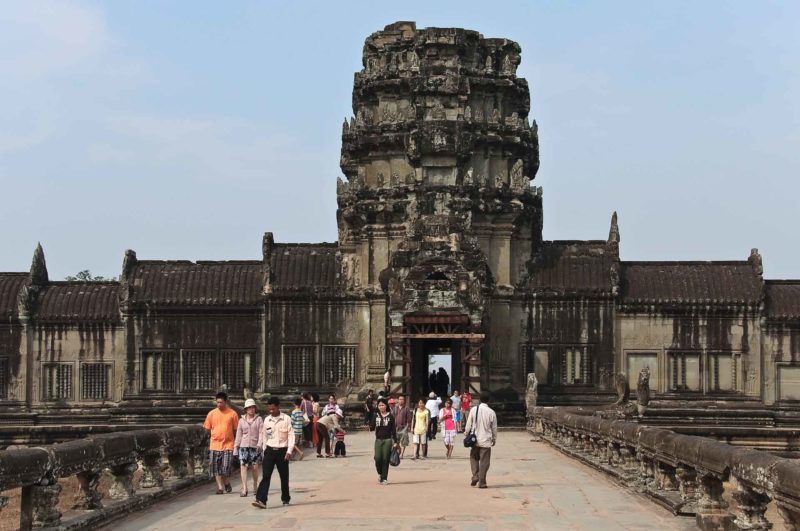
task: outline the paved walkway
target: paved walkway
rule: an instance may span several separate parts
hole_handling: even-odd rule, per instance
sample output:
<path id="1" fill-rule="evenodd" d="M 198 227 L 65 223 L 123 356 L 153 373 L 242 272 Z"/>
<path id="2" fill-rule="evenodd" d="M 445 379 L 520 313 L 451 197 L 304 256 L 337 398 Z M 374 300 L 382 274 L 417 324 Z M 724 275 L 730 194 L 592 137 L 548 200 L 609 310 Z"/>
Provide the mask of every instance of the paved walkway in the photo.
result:
<path id="1" fill-rule="evenodd" d="M 487 489 L 471 488 L 468 455 L 459 437 L 453 459 L 445 461 L 443 444 L 437 438 L 426 461 L 404 460 L 400 466 L 390 470 L 388 486 L 379 486 L 372 458 L 372 434 L 363 433 L 348 436 L 348 457 L 344 459 L 316 459 L 308 452 L 304 461 L 291 463 L 292 505 L 281 507 L 276 470 L 266 511 L 250 506 L 251 499 L 240 498 L 238 476 L 234 483 L 234 495 L 216 496 L 212 485 L 198 488 L 111 525 L 114 530 L 162 530 L 189 529 L 193 531 L 225 529 L 316 529 L 445 530 L 531 529 L 544 530 L 666 530 L 695 529 L 692 519 L 675 517 L 652 502 L 620 488 L 599 473 L 564 456 L 544 443 L 531 442 L 529 434 L 522 432 L 501 432 L 493 454 Z"/>

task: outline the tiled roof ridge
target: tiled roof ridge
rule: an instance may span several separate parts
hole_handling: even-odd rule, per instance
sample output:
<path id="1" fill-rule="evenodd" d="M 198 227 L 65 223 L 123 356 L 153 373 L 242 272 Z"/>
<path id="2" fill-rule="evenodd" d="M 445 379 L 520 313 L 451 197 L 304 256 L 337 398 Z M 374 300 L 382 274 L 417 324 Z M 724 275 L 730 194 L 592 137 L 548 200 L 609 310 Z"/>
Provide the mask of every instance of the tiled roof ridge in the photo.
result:
<path id="1" fill-rule="evenodd" d="M 263 263 L 262 260 L 256 259 L 228 260 L 198 260 L 194 261 L 190 260 L 160 260 L 148 259 L 146 260 L 137 260 L 136 265 L 213 265 L 218 264 L 251 265 L 255 265 Z"/>
<path id="2" fill-rule="evenodd" d="M 300 242 L 296 243 L 288 242 L 273 243 L 274 247 L 295 247 L 299 248 L 312 247 L 319 247 L 334 248 L 338 247 L 338 243 L 334 242 Z"/>
<path id="3" fill-rule="evenodd" d="M 780 284 L 791 285 L 800 285 L 800 279 L 765 279 L 766 284 L 776 285 Z"/>
<path id="4" fill-rule="evenodd" d="M 749 266 L 753 264 L 746 260 L 724 260 L 714 261 L 692 260 L 688 260 L 670 261 L 666 260 L 648 261 L 641 261 L 621 260 L 620 263 L 624 266 L 634 265 L 645 266 L 668 265 L 745 265 Z"/>

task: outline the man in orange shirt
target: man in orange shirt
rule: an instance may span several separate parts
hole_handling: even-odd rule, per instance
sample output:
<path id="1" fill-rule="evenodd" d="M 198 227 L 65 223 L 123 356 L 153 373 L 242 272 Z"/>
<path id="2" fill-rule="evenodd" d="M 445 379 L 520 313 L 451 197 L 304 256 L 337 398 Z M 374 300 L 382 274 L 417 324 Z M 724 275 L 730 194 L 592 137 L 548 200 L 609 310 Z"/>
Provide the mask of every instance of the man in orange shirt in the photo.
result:
<path id="1" fill-rule="evenodd" d="M 228 396 L 223 392 L 217 392 L 216 397 L 216 408 L 209 412 L 204 423 L 204 428 L 210 432 L 210 464 L 211 472 L 214 476 L 217 484 L 216 494 L 230 493 L 232 489 L 228 478 L 231 472 L 235 435 L 239 418 L 237 413 L 227 406 Z"/>

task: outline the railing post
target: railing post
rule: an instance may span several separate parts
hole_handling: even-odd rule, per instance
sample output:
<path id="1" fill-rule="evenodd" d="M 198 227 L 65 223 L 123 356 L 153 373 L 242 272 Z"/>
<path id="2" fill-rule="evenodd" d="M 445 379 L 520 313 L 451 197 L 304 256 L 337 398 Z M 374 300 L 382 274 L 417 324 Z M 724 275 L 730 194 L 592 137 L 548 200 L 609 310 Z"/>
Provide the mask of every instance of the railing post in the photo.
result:
<path id="1" fill-rule="evenodd" d="M 188 474 L 188 449 L 184 447 L 177 451 L 168 454 L 168 459 L 170 470 L 172 477 L 180 479 L 185 478 Z"/>
<path id="2" fill-rule="evenodd" d="M 31 487 L 31 501 L 32 517 L 31 519 L 33 528 L 56 526 L 60 524 L 62 514 L 57 509 L 61 487 L 58 483 L 57 479 L 53 477 L 46 477 L 37 484 Z"/>
<path id="3" fill-rule="evenodd" d="M 142 456 L 142 474 L 140 482 L 140 488 L 149 489 L 147 488 L 161 487 L 163 484 L 163 478 L 161 470 L 162 456 L 160 451 L 148 452 Z"/>
<path id="4" fill-rule="evenodd" d="M 137 463 L 125 463 L 108 468 L 113 480 L 109 490 L 109 495 L 111 499 L 118 500 L 122 500 L 130 498 L 136 493 L 133 484 L 133 476 L 138 467 Z"/>
<path id="5" fill-rule="evenodd" d="M 723 501 L 722 497 L 724 492 L 724 486 L 721 479 L 712 474 L 703 474 L 700 479 L 699 483 L 700 491 L 700 496 L 698 502 L 698 507 L 701 512 L 720 512 L 727 508 L 727 504 Z"/>
<path id="6" fill-rule="evenodd" d="M 674 491 L 678 490 L 678 482 L 677 482 L 675 469 L 666 464 L 656 460 L 654 462 L 656 474 L 656 485 L 658 489 L 666 491 Z"/>
<path id="7" fill-rule="evenodd" d="M 735 517 L 734 522 L 738 529 L 755 530 L 767 530 L 772 528 L 772 524 L 766 519 L 765 514 L 770 498 L 769 496 L 756 490 L 749 486 L 737 481 L 736 486 L 732 494 L 735 503 L 732 511 Z"/>
<path id="8" fill-rule="evenodd" d="M 102 508 L 101 495 L 97 490 L 100 477 L 100 470 L 89 470 L 77 474 L 77 478 L 79 482 L 80 488 L 73 505 L 73 509 L 79 509 L 92 510 Z"/>
<path id="9" fill-rule="evenodd" d="M 694 469 L 685 465 L 679 465 L 676 469 L 676 475 L 678 482 L 678 489 L 680 493 L 682 501 L 682 508 L 687 512 L 696 512 L 698 491 L 697 478 L 697 473 Z"/>

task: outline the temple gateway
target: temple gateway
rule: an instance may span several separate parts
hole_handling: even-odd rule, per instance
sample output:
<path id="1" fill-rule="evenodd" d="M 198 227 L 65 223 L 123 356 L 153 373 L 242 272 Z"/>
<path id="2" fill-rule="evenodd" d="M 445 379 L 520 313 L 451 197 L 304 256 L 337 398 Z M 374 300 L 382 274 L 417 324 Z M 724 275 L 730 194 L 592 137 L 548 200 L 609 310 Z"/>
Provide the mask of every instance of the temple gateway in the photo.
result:
<path id="1" fill-rule="evenodd" d="M 284 243 L 267 231 L 259 260 L 209 261 L 149 260 L 127 250 L 118 282 L 70 282 L 49 280 L 42 247 L 36 248 L 30 272 L 0 273 L 0 421 L 22 425 L 180 421 L 197 418 L 207 410 L 210 393 L 225 385 L 235 396 L 343 390 L 353 399 L 366 389 L 380 387 L 388 370 L 393 391 L 419 396 L 428 391 L 431 356 L 448 366 L 451 388 L 491 391 L 508 423 L 521 411 L 529 372 L 537 376 L 539 405 L 598 405 L 614 403 L 617 386 L 626 378 L 634 390 L 641 368 L 649 368 L 653 402 L 642 420 L 782 448 L 796 438 L 800 396 L 800 281 L 764 280 L 758 250 L 742 260 L 718 262 L 630 262 L 619 260 L 620 232 L 615 214 L 597 231 L 602 240 L 543 241 L 543 189 L 531 185 L 539 166 L 538 129 L 530 114 L 529 83 L 516 75 L 522 49 L 515 42 L 453 27 L 418 29 L 413 22 L 397 22 L 365 39 L 362 70 L 354 74 L 353 116 L 342 123 L 341 178 L 336 182 L 338 241 L 334 243 Z"/>

